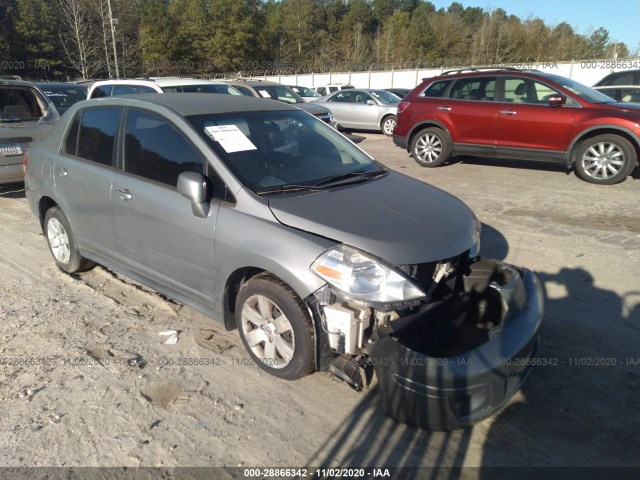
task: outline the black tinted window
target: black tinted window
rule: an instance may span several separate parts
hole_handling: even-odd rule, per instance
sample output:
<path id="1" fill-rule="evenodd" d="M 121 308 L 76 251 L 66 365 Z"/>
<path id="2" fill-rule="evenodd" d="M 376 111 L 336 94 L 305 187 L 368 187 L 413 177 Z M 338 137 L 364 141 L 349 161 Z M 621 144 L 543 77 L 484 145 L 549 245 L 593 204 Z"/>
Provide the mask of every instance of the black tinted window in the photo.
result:
<path id="1" fill-rule="evenodd" d="M 105 165 L 112 165 L 112 160 L 115 134 L 118 129 L 120 110 L 113 108 L 106 108 L 102 109 L 85 110 L 82 115 L 80 126 L 78 141 L 77 156 L 89 160 Z"/>
<path id="2" fill-rule="evenodd" d="M 68 130 L 64 145 L 64 153 L 74 156 L 76 156 L 77 152 L 77 140 L 81 114 L 75 115 L 75 117 L 71 125 Z"/>
<path id="3" fill-rule="evenodd" d="M 111 96 L 111 94 L 112 86 L 108 85 L 104 85 L 102 86 L 97 87 L 92 91 L 91 96 L 91 98 L 99 98 L 104 97 Z"/>
<path id="4" fill-rule="evenodd" d="M 453 99 L 480 101 L 493 101 L 495 92 L 495 87 L 496 81 L 495 77 L 481 77 L 475 78 L 465 78 L 457 80 L 453 86 L 448 96 Z"/>
<path id="5" fill-rule="evenodd" d="M 600 83 L 602 85 L 633 85 L 633 72 L 621 72 L 619 73 L 613 74 L 607 77 L 606 80 Z"/>
<path id="6" fill-rule="evenodd" d="M 114 85 L 112 95 L 116 96 L 120 95 L 135 94 L 140 93 L 138 87 L 133 85 Z"/>
<path id="7" fill-rule="evenodd" d="M 422 96 L 427 97 L 442 97 L 447 88 L 451 82 L 451 80 L 447 80 L 443 81 L 433 82 L 423 93 Z"/>
<path id="8" fill-rule="evenodd" d="M 158 116 L 137 110 L 130 110 L 127 115 L 125 131 L 124 171 L 175 187 L 180 173 L 187 171 L 193 171 L 203 173 L 203 161 L 201 157 L 189 143 L 174 127 Z"/>

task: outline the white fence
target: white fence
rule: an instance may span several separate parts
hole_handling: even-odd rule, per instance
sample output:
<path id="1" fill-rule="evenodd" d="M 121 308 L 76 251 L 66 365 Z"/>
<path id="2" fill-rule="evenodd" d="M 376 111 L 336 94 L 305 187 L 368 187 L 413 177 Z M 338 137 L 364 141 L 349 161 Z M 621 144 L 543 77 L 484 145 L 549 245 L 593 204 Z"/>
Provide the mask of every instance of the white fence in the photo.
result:
<path id="1" fill-rule="evenodd" d="M 268 75 L 252 78 L 262 78 L 289 85 L 300 85 L 311 87 L 332 83 L 348 83 L 357 88 L 414 88 L 423 78 L 435 76 L 443 72 L 455 68 L 438 68 L 430 69 L 349 72 L 320 73 L 285 75 Z M 587 60 L 566 62 L 530 63 L 499 65 L 505 67 L 530 68 L 567 77 L 587 85 L 592 85 L 611 72 L 632 69 L 640 69 L 640 58 L 629 59 Z"/>

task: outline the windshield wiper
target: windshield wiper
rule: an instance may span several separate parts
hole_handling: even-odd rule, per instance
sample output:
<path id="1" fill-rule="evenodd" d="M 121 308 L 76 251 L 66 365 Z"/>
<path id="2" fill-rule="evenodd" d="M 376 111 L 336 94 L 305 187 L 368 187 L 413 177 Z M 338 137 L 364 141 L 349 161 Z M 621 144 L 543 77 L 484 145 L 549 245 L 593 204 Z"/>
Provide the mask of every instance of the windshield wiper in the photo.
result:
<path id="1" fill-rule="evenodd" d="M 366 171 L 356 171 L 346 172 L 326 179 L 314 185 L 316 187 L 326 186 L 325 187 L 344 183 L 346 181 L 350 181 L 355 180 L 360 181 L 369 178 L 374 178 L 380 176 L 385 175 L 390 171 L 387 169 L 378 169 L 380 170 Z"/>
<path id="2" fill-rule="evenodd" d="M 256 191 L 256 194 L 260 195 L 278 193 L 285 193 L 297 191 L 322 191 L 326 188 L 322 188 L 315 185 L 307 185 L 289 184 L 287 185 L 277 186 L 269 188 L 262 190 Z"/>

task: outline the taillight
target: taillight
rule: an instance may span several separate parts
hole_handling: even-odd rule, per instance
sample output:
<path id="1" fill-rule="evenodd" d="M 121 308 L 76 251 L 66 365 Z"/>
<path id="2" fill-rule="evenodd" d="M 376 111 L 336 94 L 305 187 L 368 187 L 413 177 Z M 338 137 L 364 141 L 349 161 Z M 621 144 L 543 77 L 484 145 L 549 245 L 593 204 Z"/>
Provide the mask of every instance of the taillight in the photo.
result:
<path id="1" fill-rule="evenodd" d="M 410 104 L 410 102 L 399 102 L 397 106 L 397 112 L 398 114 L 403 112 Z"/>
<path id="2" fill-rule="evenodd" d="M 28 152 L 25 152 L 23 159 L 23 170 L 25 176 L 27 174 L 28 164 Z"/>

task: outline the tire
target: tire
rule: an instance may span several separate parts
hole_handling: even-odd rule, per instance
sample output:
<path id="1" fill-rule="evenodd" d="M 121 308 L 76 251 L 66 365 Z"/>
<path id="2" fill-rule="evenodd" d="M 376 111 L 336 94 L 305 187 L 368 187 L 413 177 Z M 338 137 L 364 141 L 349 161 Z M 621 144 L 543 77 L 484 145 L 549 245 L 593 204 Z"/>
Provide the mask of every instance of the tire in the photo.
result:
<path id="1" fill-rule="evenodd" d="M 412 138 L 410 148 L 412 158 L 420 165 L 426 167 L 437 167 L 442 165 L 450 158 L 452 150 L 452 143 L 450 137 L 444 130 L 434 127 L 422 129 Z"/>
<path id="2" fill-rule="evenodd" d="M 574 168 L 578 177 L 590 183 L 608 185 L 621 182 L 631 173 L 636 166 L 637 154 L 631 143 L 623 137 L 613 134 L 603 134 L 585 140 L 578 145 Z"/>
<path id="3" fill-rule="evenodd" d="M 52 207 L 46 212 L 44 220 L 44 235 L 47 240 L 50 251 L 58 267 L 63 271 L 70 274 L 87 270 L 95 266 L 95 263 L 81 256 L 77 248 L 76 240 L 68 219 L 62 210 L 58 207 Z"/>
<path id="4" fill-rule="evenodd" d="M 259 274 L 243 284 L 237 296 L 235 307 L 236 322 L 242 341 L 250 356 L 260 368 L 277 377 L 289 380 L 293 380 L 309 374 L 314 371 L 314 330 L 308 311 L 301 300 L 289 286 L 271 274 Z"/>
<path id="5" fill-rule="evenodd" d="M 381 123 L 381 129 L 385 136 L 393 136 L 393 131 L 395 127 L 397 119 L 396 115 L 389 115 L 384 117 Z"/>

